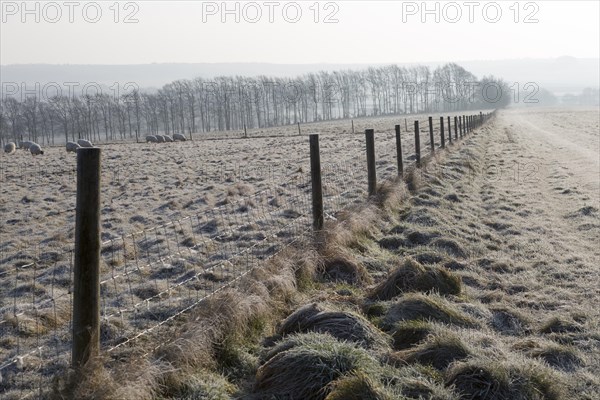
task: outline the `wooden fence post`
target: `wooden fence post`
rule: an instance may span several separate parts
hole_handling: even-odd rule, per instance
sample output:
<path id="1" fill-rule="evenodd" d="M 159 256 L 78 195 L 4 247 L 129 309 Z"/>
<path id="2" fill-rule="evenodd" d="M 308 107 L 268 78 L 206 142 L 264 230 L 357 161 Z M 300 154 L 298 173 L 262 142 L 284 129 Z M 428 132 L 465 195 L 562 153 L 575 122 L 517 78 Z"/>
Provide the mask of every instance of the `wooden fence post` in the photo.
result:
<path id="1" fill-rule="evenodd" d="M 431 151 L 432 153 L 435 152 L 434 134 L 433 131 L 433 120 L 431 116 L 428 119 L 429 126 L 430 142 Z"/>
<path id="2" fill-rule="evenodd" d="M 244 138 L 247 138 L 247 127 L 245 123 L 244 126 Z"/>
<path id="3" fill-rule="evenodd" d="M 77 184 L 76 207 L 74 265 L 73 321 L 72 334 L 72 366 L 76 368 L 85 365 L 90 358 L 99 355 L 100 339 L 100 264 L 101 238 L 100 234 L 101 182 L 101 148 L 82 148 L 77 150 Z"/>
<path id="4" fill-rule="evenodd" d="M 444 117 L 440 117 L 440 131 L 441 143 L 441 147 L 444 148 L 445 146 L 445 142 L 444 123 Z"/>
<path id="5" fill-rule="evenodd" d="M 405 117 L 405 131 L 408 132 L 408 129 L 407 120 Z"/>
<path id="6" fill-rule="evenodd" d="M 368 129 L 365 131 L 366 143 L 367 160 L 368 178 L 368 192 L 369 196 L 376 194 L 376 167 L 375 154 L 374 133 L 374 129 Z"/>
<path id="7" fill-rule="evenodd" d="M 352 120 L 352 132 L 354 135 L 355 131 L 353 118 Z"/>
<path id="8" fill-rule="evenodd" d="M 415 120 L 414 124 L 415 140 L 415 146 L 416 162 L 417 166 L 420 166 L 420 139 L 419 122 Z"/>
<path id="9" fill-rule="evenodd" d="M 324 219 L 323 199 L 322 192 L 322 182 L 319 143 L 319 134 L 309 134 L 311 169 L 312 193 L 313 225 L 314 231 L 319 231 L 323 229 Z"/>
<path id="10" fill-rule="evenodd" d="M 448 129 L 449 137 L 448 135 L 449 143 L 452 143 L 452 136 L 451 121 L 451 117 L 449 116 L 448 115 L 447 120 Z"/>
<path id="11" fill-rule="evenodd" d="M 454 130 L 455 136 L 455 140 L 458 140 L 459 136 L 458 129 L 458 117 L 456 116 L 454 116 L 454 122 L 455 132 Z"/>
<path id="12" fill-rule="evenodd" d="M 397 158 L 398 172 L 398 176 L 402 176 L 403 174 L 403 164 L 402 151 L 401 138 L 400 125 L 395 125 L 396 141 Z"/>
<path id="13" fill-rule="evenodd" d="M 298 134 L 300 137 L 301 133 L 300 122 L 297 123 L 298 127 Z"/>

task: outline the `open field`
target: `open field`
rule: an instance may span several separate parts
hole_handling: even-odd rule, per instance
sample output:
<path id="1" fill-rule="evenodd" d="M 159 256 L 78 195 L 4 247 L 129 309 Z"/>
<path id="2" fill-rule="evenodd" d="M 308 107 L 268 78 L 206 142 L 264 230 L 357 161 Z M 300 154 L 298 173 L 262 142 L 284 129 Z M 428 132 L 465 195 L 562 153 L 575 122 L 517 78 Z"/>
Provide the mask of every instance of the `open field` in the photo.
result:
<path id="1" fill-rule="evenodd" d="M 422 173 L 411 177 L 412 194 L 400 191 L 399 199 L 376 212 L 368 207 L 358 214 L 359 222 L 343 224 L 349 235 L 332 228 L 329 245 L 315 257 L 322 266 L 343 258 L 349 271 L 314 270 L 315 282 L 296 295 L 259 335 L 280 334 L 272 340 L 289 340 L 303 330 L 277 328 L 277 320 L 303 304 L 318 302 L 317 312 L 340 312 L 353 315 L 372 332 L 372 339 L 343 348 L 332 338 L 319 338 L 331 347 L 320 351 L 355 351 L 359 361 L 351 374 L 322 392 L 285 397 L 299 388 L 281 385 L 285 363 L 294 361 L 294 347 L 275 352 L 267 340 L 232 342 L 236 362 L 214 368 L 211 377 L 229 380 L 220 384 L 222 397 L 202 397 L 168 388 L 154 389 L 153 397 L 174 398 L 322 398 L 352 384 L 380 393 L 360 398 L 415 398 L 428 392 L 431 399 L 459 398 L 461 387 L 465 398 L 571 398 L 591 400 L 600 387 L 599 320 L 600 210 L 600 144 L 598 110 L 536 110 L 503 111 L 493 122 L 434 160 Z M 307 137 L 286 136 L 285 140 L 274 137 L 204 141 L 159 145 L 104 145 L 103 239 L 107 241 L 104 271 L 108 284 L 104 297 L 116 303 L 105 305 L 104 310 L 127 309 L 149 297 L 159 300 L 150 314 L 119 323 L 106 321 L 107 343 L 116 344 L 132 331 L 145 330 L 160 311 L 168 313 L 186 307 L 191 298 L 185 295 L 194 259 L 206 261 L 208 241 L 226 245 L 217 252 L 216 262 L 269 237 L 284 240 L 303 235 L 310 224 L 310 186 Z M 42 328 L 34 322 L 44 308 L 20 309 L 19 300 L 34 305 L 63 293 L 68 298 L 69 260 L 62 258 L 73 241 L 75 182 L 71 172 L 25 177 L 7 167 L 2 177 L 1 266 L 3 323 L 0 356 L 10 356 L 16 345 L 32 346 Z M 323 123 L 321 145 L 328 223 L 333 226 L 341 208 L 365 201 L 364 134 L 351 135 L 346 121 Z M 379 178 L 396 175 L 393 124 L 403 122 L 384 118 L 355 122 L 356 132 L 375 127 Z M 405 264 L 407 257 L 425 271 L 442 271 L 458 279 L 460 289 L 444 290 L 435 285 L 411 286 L 409 278 L 384 290 L 390 273 Z M 491 377 L 478 376 L 480 396 L 469 397 L 468 371 L 494 364 L 498 375 L 506 373 L 519 393 L 506 392 L 500 383 L 485 388 Z M 75 157 L 55 147 L 44 158 L 14 157 L 18 165 L 36 163 L 40 170 L 72 171 Z M 426 313 L 403 317 L 400 311 L 407 301 L 442 304 L 455 312 L 453 319 L 435 318 Z M 429 319 L 421 328 L 430 335 L 413 341 L 400 338 L 401 323 Z M 35 375 L 41 359 L 8 368 L 0 390 L 6 390 L 20 369 Z M 193 281 L 195 290 L 241 272 L 232 267 Z M 124 271 L 135 249 L 148 253 L 131 259 L 147 262 L 147 271 L 132 277 Z M 407 133 L 402 125 L 405 161 L 414 154 L 411 124 Z M 256 264 L 275 253 L 266 245 L 252 252 Z M 32 260 L 40 261 L 36 272 L 18 270 Z M 428 153 L 426 126 L 422 121 L 422 153 Z M 450 359 L 441 357 L 447 343 L 453 344 Z M 328 332 L 337 338 L 335 330 L 313 329 L 308 323 L 305 331 Z M 49 326 L 69 317 L 46 317 Z M 295 290 L 302 286 L 293 275 L 289 278 Z M 433 362 L 423 354 L 434 354 L 433 367 L 418 367 Z M 147 232 L 126 240 L 120 237 L 136 232 Z M 19 320 L 9 319 L 16 311 L 22 313 Z M 300 349 L 311 350 L 311 338 Z M 126 300 L 120 291 L 137 296 Z M 258 360 L 256 353 L 272 351 Z M 177 256 L 166 259 L 161 252 Z M 175 220 L 180 224 L 159 225 Z M 531 389 L 533 394 L 517 397 Z"/>

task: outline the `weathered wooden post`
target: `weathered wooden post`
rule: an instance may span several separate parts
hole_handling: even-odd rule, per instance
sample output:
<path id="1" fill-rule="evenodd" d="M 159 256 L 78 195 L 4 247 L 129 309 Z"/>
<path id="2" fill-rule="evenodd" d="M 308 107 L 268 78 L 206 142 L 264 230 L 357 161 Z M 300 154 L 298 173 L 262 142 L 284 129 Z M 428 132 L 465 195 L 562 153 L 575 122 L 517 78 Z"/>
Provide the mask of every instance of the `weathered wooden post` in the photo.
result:
<path id="1" fill-rule="evenodd" d="M 319 134 L 309 134 L 311 169 L 312 193 L 313 225 L 314 231 L 319 231 L 323 229 L 324 219 L 323 199 L 322 192 L 322 182 L 319 143 Z"/>
<path id="2" fill-rule="evenodd" d="M 420 141 L 419 122 L 417 121 L 414 122 L 415 142 L 415 148 L 416 162 L 417 166 L 420 166 Z"/>
<path id="3" fill-rule="evenodd" d="M 456 116 L 454 116 L 454 120 L 455 134 L 455 140 L 458 140 L 459 136 L 458 127 L 458 117 Z"/>
<path id="4" fill-rule="evenodd" d="M 452 143 L 452 137 L 451 122 L 451 118 L 449 115 L 447 118 L 448 131 L 449 137 L 448 135 L 449 143 Z"/>
<path id="5" fill-rule="evenodd" d="M 445 142 L 444 123 L 444 117 L 440 117 L 440 131 L 441 143 L 441 147 L 444 148 L 445 146 Z"/>
<path id="6" fill-rule="evenodd" d="M 429 126 L 430 142 L 431 151 L 432 153 L 435 152 L 434 134 L 433 129 L 433 120 L 431 116 L 428 119 Z"/>
<path id="7" fill-rule="evenodd" d="M 101 148 L 79 148 L 77 152 L 77 184 L 74 265 L 73 321 L 72 336 L 72 366 L 76 368 L 85 365 L 88 360 L 99 354 L 100 340 L 100 263 L 101 239 L 100 233 L 101 183 Z"/>
<path id="8" fill-rule="evenodd" d="M 300 122 L 297 123 L 298 127 L 298 134 L 300 137 L 301 133 Z"/>
<path id="9" fill-rule="evenodd" d="M 352 133 L 354 134 L 355 133 L 354 122 L 352 119 Z"/>
<path id="10" fill-rule="evenodd" d="M 368 129 L 365 131 L 366 143 L 367 160 L 368 178 L 368 192 L 369 196 L 376 194 L 376 167 L 375 154 L 374 133 L 374 129 Z"/>
<path id="11" fill-rule="evenodd" d="M 244 126 L 244 138 L 247 138 L 247 127 L 245 123 Z"/>
<path id="12" fill-rule="evenodd" d="M 397 158 L 398 172 L 398 176 L 402 176 L 403 174 L 403 164 L 402 151 L 401 138 L 400 125 L 395 125 L 396 141 Z"/>

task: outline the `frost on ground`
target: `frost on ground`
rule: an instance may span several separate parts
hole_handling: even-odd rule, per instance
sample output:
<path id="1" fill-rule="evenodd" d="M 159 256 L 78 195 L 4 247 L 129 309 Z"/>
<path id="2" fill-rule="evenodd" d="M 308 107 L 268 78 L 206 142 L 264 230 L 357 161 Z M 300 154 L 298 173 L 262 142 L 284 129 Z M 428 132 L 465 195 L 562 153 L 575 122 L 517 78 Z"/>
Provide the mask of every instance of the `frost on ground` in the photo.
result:
<path id="1" fill-rule="evenodd" d="M 210 312 L 204 308 L 183 332 L 172 349 L 148 357 L 152 372 L 144 391 L 136 393 L 119 371 L 135 366 L 116 366 L 110 378 L 88 398 L 115 398 L 115 393 L 129 393 L 125 398 L 183 398 L 215 398 L 334 398 L 526 399 L 594 399 L 600 388 L 599 274 L 600 256 L 600 143 L 598 110 L 564 109 L 503 110 L 498 117 L 410 178 L 414 191 L 400 203 L 387 202 L 383 213 L 370 210 L 333 234 L 318 256 L 310 246 L 276 264 L 284 270 L 294 262 L 314 272 L 312 283 L 300 274 L 269 272 L 247 288 L 241 287 L 210 304 L 219 307 L 220 316 L 250 323 L 250 333 L 205 340 L 210 350 L 200 351 L 202 325 L 194 325 Z M 199 166 L 217 165 L 225 159 L 233 162 L 279 163 L 289 177 L 308 172 L 307 138 L 290 136 L 283 140 L 272 138 L 238 140 L 177 144 L 170 148 L 146 145 L 127 151 L 121 146 L 105 146 L 107 165 L 122 165 L 120 178 L 107 186 L 106 232 L 114 235 L 237 200 L 271 185 L 270 178 L 255 178 L 241 182 L 213 179 L 206 184 L 198 173 Z M 27 252 L 30 244 L 50 238 L 65 247 L 71 241 L 73 221 L 44 214 L 68 205 L 75 182 L 59 175 L 44 187 L 9 180 L 11 187 L 2 186 L 3 215 L 20 222 L 3 225 L 1 247 Z M 330 169 L 331 191 L 343 197 L 354 196 L 345 205 L 365 198 L 364 136 L 334 134 L 342 129 L 335 122 L 322 125 L 332 134 L 322 137 L 322 161 L 354 160 L 353 175 L 343 175 L 344 169 Z M 365 120 L 379 131 L 377 153 L 380 173 L 394 174 L 393 119 Z M 281 202 L 298 192 L 298 186 L 277 187 Z M 3 338 L 1 351 L 11 350 L 18 338 Z M 71 191 L 69 196 L 54 194 L 56 201 L 43 200 L 58 188 Z M 404 133 L 406 156 L 413 154 L 410 133 Z M 245 332 L 237 322 L 218 321 L 236 332 Z M 65 159 L 64 149 L 49 149 L 50 156 Z M 322 363 L 323 369 L 306 368 L 305 361 Z M 363 188 L 361 193 L 346 193 L 346 187 Z M 170 199 L 160 192 L 168 186 Z M 276 295 L 285 292 L 285 302 Z M 32 288 L 21 288 L 29 296 Z M 270 301 L 258 301 L 268 294 Z"/>

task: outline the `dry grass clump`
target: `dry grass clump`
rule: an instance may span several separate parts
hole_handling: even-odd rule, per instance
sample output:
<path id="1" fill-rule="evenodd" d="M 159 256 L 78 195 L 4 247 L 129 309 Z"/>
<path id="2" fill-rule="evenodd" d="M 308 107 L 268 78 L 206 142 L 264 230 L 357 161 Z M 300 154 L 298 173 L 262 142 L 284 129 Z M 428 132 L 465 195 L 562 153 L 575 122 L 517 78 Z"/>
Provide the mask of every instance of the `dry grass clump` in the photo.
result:
<path id="1" fill-rule="evenodd" d="M 371 283 L 372 279 L 364 265 L 363 265 L 350 257 L 342 256 L 339 256 L 324 260 L 323 264 L 319 269 L 320 274 L 326 281 L 343 282 L 360 286 Z"/>
<path id="2" fill-rule="evenodd" d="M 316 332 L 323 333 L 327 333 L 340 340 L 345 340 L 354 342 L 366 348 L 384 348 L 388 346 L 388 338 L 367 320 L 358 314 L 351 312 L 334 310 L 317 303 L 313 303 L 304 306 L 298 309 L 284 320 L 278 330 L 278 334 L 283 335 L 288 335 L 294 333 Z"/>
<path id="3" fill-rule="evenodd" d="M 446 374 L 446 385 L 452 387 L 459 395 L 461 399 L 512 400 L 559 400 L 564 399 L 561 387 L 562 383 L 552 371 L 538 364 L 530 364 L 523 362 L 516 364 L 504 363 L 487 359 L 480 358 L 471 361 L 458 363 L 451 367 Z"/>
<path id="4" fill-rule="evenodd" d="M 230 400 L 236 389 L 226 378 L 221 375 L 215 373 L 208 370 L 202 370 L 192 374 L 184 374 L 178 383 L 171 382 L 167 389 L 157 400 L 162 398 L 193 399 L 218 400 Z"/>
<path id="5" fill-rule="evenodd" d="M 442 332 L 428 336 L 424 342 L 413 348 L 406 350 L 396 352 L 389 355 L 389 361 L 396 365 L 402 365 L 406 363 L 419 363 L 425 365 L 429 365 L 438 370 L 444 370 L 453 362 L 464 359 L 470 356 L 471 352 L 460 339 L 459 337 L 452 333 L 446 332 Z"/>
<path id="6" fill-rule="evenodd" d="M 541 341 L 533 339 L 528 339 L 519 342 L 514 345 L 513 348 L 526 354 L 527 356 L 544 360 L 548 364 L 553 367 L 565 371 L 572 371 L 585 364 L 575 348 L 568 346 L 550 342 Z"/>
<path id="7" fill-rule="evenodd" d="M 455 306 L 447 300 L 440 296 L 432 294 L 426 295 L 418 293 L 410 293 L 405 295 L 396 302 L 391 305 L 382 321 L 384 330 L 391 330 L 398 321 L 413 320 L 430 320 L 448 324 L 452 324 L 464 327 L 477 327 L 478 325 L 476 321 L 467 315 L 463 313 Z"/>
<path id="8" fill-rule="evenodd" d="M 394 270 L 389 274 L 387 278 L 374 288 L 369 296 L 370 299 L 389 300 L 405 292 L 417 291 L 426 292 L 436 292 L 443 295 L 447 294 L 458 295 L 461 291 L 461 281 L 459 277 L 445 269 L 437 267 L 426 267 L 410 258 L 407 258 Z"/>
<path id="9" fill-rule="evenodd" d="M 53 392 L 48 396 L 52 399 L 72 399 L 85 400 L 108 399 L 150 399 L 155 397 L 159 391 L 159 387 L 157 378 L 162 372 L 164 366 L 158 363 L 153 363 L 136 355 L 128 355 L 128 369 L 119 371 L 106 369 L 103 364 L 106 360 L 99 358 L 90 360 L 87 364 L 77 371 L 70 370 L 68 374 L 54 381 Z"/>
<path id="10" fill-rule="evenodd" d="M 445 252 L 449 255 L 454 257 L 463 258 L 463 259 L 467 257 L 467 253 L 463 247 L 460 243 L 453 239 L 443 238 L 437 238 L 432 241 L 431 245 Z"/>
<path id="11" fill-rule="evenodd" d="M 560 316 L 554 316 L 548 320 L 540 326 L 539 332 L 544 334 L 557 333 L 577 333 L 583 331 L 583 327 L 579 324 L 573 321 L 567 321 L 564 317 Z"/>
<path id="12" fill-rule="evenodd" d="M 387 390 L 395 394 L 394 399 L 442 400 L 456 400 L 456 396 L 451 389 L 445 387 L 442 374 L 430 366 L 426 366 L 419 364 L 410 364 L 397 368 L 387 364 L 381 367 L 379 376 L 382 383 Z"/>
<path id="13" fill-rule="evenodd" d="M 210 368 L 215 366 L 215 356 L 222 351 L 223 345 L 228 344 L 232 340 L 245 340 L 257 334 L 253 329 L 262 327 L 258 321 L 268 319 L 271 309 L 267 298 L 256 295 L 248 295 L 230 288 L 207 300 L 203 307 L 199 307 L 194 321 L 184 328 L 178 338 L 159 350 L 157 355 L 164 361 L 177 365 L 195 368 Z"/>
<path id="14" fill-rule="evenodd" d="M 363 349 L 349 343 L 340 342 L 327 335 L 323 335 L 323 340 L 319 343 L 303 344 L 292 347 L 275 355 L 259 368 L 256 374 L 255 393 L 260 394 L 261 398 L 283 398 L 291 400 L 324 400 L 332 389 L 328 384 L 347 374 L 363 372 L 369 375 L 376 371 L 379 365 L 377 361 Z"/>
<path id="15" fill-rule="evenodd" d="M 395 181 L 386 181 L 379 185 L 378 186 L 375 195 L 368 199 L 370 202 L 375 204 L 380 210 L 387 211 L 396 210 L 401 202 L 409 198 L 410 194 L 408 187 L 401 182 L 399 178 Z"/>
<path id="16" fill-rule="evenodd" d="M 434 327 L 430 322 L 422 320 L 411 320 L 409 321 L 403 321 L 399 322 L 395 325 L 392 333 L 391 334 L 393 341 L 393 348 L 397 350 L 403 350 L 412 347 L 425 340 L 428 336 L 434 332 Z"/>
<path id="17" fill-rule="evenodd" d="M 326 342 L 334 342 L 338 340 L 329 334 L 325 333 L 307 332 L 309 333 L 298 333 L 292 334 L 283 338 L 280 337 L 278 341 L 271 347 L 264 350 L 260 358 L 260 364 L 263 364 L 278 354 L 298 346 L 318 346 Z"/>
<path id="18" fill-rule="evenodd" d="M 337 380 L 330 384 L 330 389 L 331 391 L 325 400 L 393 400 L 398 398 L 388 391 L 378 382 L 371 377 L 363 373 L 356 373 Z"/>
<path id="19" fill-rule="evenodd" d="M 500 333 L 508 335 L 520 336 L 529 332 L 530 331 L 529 326 L 531 322 L 529 318 L 517 311 L 505 306 L 495 306 L 490 308 L 492 315 L 490 322 L 492 328 Z"/>

